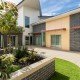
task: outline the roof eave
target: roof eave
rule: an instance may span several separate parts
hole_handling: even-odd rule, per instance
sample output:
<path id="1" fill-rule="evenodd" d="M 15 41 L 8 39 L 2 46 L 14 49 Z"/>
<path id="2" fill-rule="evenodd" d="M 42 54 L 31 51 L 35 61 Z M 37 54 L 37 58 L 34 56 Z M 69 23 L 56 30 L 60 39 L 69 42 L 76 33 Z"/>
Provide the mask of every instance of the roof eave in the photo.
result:
<path id="1" fill-rule="evenodd" d="M 77 8 L 77 9 L 64 13 L 50 18 L 46 19 L 45 18 L 45 22 L 46 22 L 60 18 L 72 15 L 73 14 L 80 12 L 80 8 Z"/>

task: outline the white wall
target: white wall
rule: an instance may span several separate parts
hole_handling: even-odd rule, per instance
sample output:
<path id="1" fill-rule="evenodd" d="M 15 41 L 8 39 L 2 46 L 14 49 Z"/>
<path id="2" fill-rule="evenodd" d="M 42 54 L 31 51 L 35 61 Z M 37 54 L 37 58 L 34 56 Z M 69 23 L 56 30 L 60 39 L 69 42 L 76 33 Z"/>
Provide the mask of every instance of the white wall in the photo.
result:
<path id="1" fill-rule="evenodd" d="M 39 14 L 39 10 L 36 10 L 28 7 L 24 7 L 24 18 L 25 16 L 30 17 L 30 23 L 31 24 L 38 21 L 39 17 L 38 19 Z M 31 28 L 25 28 L 25 30 L 24 34 L 27 35 L 29 35 L 27 34 L 32 32 L 32 26 L 30 24 L 30 27 Z M 25 22 L 24 21 L 24 23 L 25 23 Z"/>
<path id="2" fill-rule="evenodd" d="M 18 9 L 18 26 L 20 26 L 24 27 L 24 7 L 22 7 Z"/>
<path id="3" fill-rule="evenodd" d="M 18 26 L 22 26 L 24 30 L 23 35 L 23 45 L 25 45 L 25 36 L 28 36 L 28 33 L 32 33 L 32 26 L 30 24 L 30 27 L 31 28 L 25 28 L 25 16 L 30 17 L 30 23 L 31 24 L 38 21 L 39 20 L 38 16 L 41 16 L 39 14 L 39 10 L 33 9 L 26 6 L 24 6 L 18 9 Z"/>

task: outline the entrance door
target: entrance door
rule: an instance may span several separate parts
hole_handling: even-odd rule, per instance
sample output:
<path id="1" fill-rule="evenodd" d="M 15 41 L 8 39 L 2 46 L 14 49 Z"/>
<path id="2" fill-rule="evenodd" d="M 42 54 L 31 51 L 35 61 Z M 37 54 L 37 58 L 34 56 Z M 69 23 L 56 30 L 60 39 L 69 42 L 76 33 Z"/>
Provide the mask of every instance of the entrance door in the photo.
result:
<path id="1" fill-rule="evenodd" d="M 36 45 L 37 45 L 41 46 L 42 44 L 42 40 L 41 35 L 37 35 L 36 38 Z"/>

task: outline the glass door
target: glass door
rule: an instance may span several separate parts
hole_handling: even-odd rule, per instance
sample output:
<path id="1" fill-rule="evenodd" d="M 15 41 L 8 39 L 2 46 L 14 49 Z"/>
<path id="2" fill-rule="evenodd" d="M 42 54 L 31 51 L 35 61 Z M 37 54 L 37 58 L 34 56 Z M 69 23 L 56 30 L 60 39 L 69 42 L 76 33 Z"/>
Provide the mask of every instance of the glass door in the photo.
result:
<path id="1" fill-rule="evenodd" d="M 42 44 L 42 40 L 41 35 L 37 35 L 36 38 L 36 45 L 37 45 L 41 46 Z"/>

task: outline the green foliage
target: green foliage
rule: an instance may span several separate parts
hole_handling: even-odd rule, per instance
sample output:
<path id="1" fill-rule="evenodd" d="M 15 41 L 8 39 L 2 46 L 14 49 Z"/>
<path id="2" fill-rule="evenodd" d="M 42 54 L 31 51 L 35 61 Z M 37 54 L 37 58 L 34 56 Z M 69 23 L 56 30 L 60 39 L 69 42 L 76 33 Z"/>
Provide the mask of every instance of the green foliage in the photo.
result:
<path id="1" fill-rule="evenodd" d="M 18 11 L 16 5 L 13 4 L 9 2 L 3 2 L 3 0 L 2 0 L 2 4 L 0 6 L 1 10 L 0 11 L 0 33 L 1 33 L 5 35 L 9 35 L 8 39 L 9 38 L 8 40 L 9 44 L 9 50 L 11 47 L 11 36 L 12 34 L 17 35 L 23 32 L 23 28 L 18 27 L 17 25 Z M 4 43 L 3 45 L 4 48 Z M 10 49 L 9 52 L 10 54 Z M 4 42 L 4 40 L 2 41 Z"/>
<path id="2" fill-rule="evenodd" d="M 0 57 L 0 71 L 1 75 L 0 76 L 3 80 L 7 80 L 7 78 L 11 77 L 9 76 L 10 72 L 10 68 L 11 68 L 13 61 L 14 63 L 15 57 L 11 54 L 5 54 L 1 56 Z"/>
<path id="3" fill-rule="evenodd" d="M 37 56 L 36 55 L 37 52 L 33 50 L 29 50 L 31 51 L 28 51 L 29 55 L 29 60 L 35 60 Z"/>
<path id="4" fill-rule="evenodd" d="M 0 14 L 0 32 L 3 34 L 7 34 L 16 33 L 14 34 L 18 33 L 22 33 L 23 31 L 23 29 L 18 27 L 17 25 L 18 11 L 16 5 L 13 4 L 9 2 L 5 2 L 1 4 L 0 7 L 2 7 L 0 8 L 4 7 L 3 10 L 3 12 L 1 8 Z M 4 4 L 4 5 L 3 6 L 3 4 Z M 5 9 L 4 10 L 4 8 L 5 8 Z"/>
<path id="5" fill-rule="evenodd" d="M 0 57 L 0 76 L 3 80 L 7 80 L 7 78 L 10 78 L 10 74 L 15 71 L 19 70 L 22 66 L 26 66 L 24 65 L 26 64 L 30 63 L 29 64 L 35 61 L 36 59 L 37 61 L 37 57 L 39 56 L 37 56 L 35 51 L 33 50 L 28 50 L 27 48 L 23 47 L 19 47 L 19 48 L 14 50 L 16 51 L 15 54 L 5 54 L 1 56 Z M 14 66 L 14 64 L 15 64 L 15 65 Z M 19 65 L 19 66 L 18 67 L 18 65 Z"/>
<path id="6" fill-rule="evenodd" d="M 19 58 L 19 63 L 24 63 L 24 64 L 28 62 L 29 58 L 30 57 L 24 57 L 20 59 Z"/>
<path id="7" fill-rule="evenodd" d="M 5 54 L 1 56 L 0 57 L 0 61 L 1 65 L 5 67 L 10 65 L 14 62 L 15 58 L 12 54 Z"/>
<path id="8" fill-rule="evenodd" d="M 11 73 L 16 71 L 20 69 L 20 66 L 16 65 L 11 65 L 9 71 Z"/>
<path id="9" fill-rule="evenodd" d="M 16 52 L 15 57 L 19 60 L 21 58 L 28 56 L 28 54 L 27 49 L 23 47 L 22 49 L 20 48 L 19 47 L 17 51 L 16 49 Z"/>

